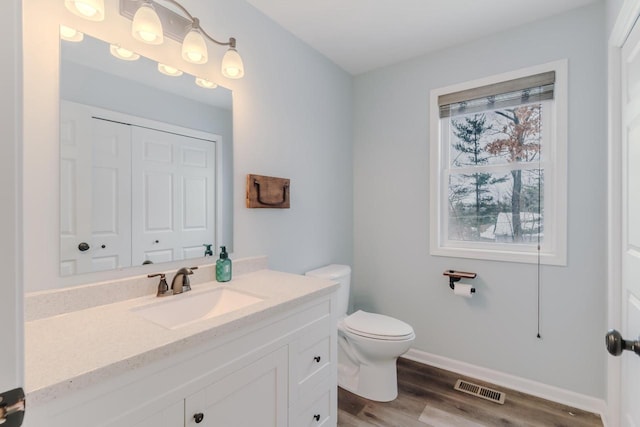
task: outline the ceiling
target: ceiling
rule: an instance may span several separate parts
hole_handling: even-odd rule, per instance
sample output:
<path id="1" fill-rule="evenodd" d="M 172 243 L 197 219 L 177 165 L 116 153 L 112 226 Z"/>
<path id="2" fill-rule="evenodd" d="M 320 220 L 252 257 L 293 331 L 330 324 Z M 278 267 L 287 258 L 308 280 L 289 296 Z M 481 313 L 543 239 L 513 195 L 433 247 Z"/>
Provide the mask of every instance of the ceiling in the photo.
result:
<path id="1" fill-rule="evenodd" d="M 253 6 L 348 72 L 355 75 L 437 50 L 462 43 L 592 3 L 599 0 L 363 0 L 246 0 Z"/>

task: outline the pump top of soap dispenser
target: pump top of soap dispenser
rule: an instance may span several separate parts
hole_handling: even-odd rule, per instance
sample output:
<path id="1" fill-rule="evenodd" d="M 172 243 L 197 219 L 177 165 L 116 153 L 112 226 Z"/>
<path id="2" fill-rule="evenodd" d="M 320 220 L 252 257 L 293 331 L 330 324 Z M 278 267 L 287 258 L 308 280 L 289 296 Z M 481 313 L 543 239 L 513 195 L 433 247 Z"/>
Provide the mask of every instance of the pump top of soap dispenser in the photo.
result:
<path id="1" fill-rule="evenodd" d="M 220 259 L 227 259 L 228 257 L 228 253 L 226 252 L 226 248 L 225 246 L 221 246 Z"/>
<path id="2" fill-rule="evenodd" d="M 204 248 L 205 246 L 205 251 L 204 256 L 213 256 L 213 252 L 211 248 L 212 246 L 212 244 L 203 244 Z"/>

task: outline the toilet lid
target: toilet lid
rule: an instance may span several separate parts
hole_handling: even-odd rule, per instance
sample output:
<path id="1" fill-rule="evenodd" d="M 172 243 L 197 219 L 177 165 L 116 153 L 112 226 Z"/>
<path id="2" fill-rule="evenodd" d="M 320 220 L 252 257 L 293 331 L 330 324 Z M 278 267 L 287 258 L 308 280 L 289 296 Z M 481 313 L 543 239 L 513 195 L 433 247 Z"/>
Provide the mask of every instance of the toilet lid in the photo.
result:
<path id="1" fill-rule="evenodd" d="M 355 334 L 376 339 L 397 340 L 405 339 L 413 336 L 414 332 L 411 326 L 406 323 L 392 317 L 379 314 L 371 313 L 359 310 L 344 319 L 344 325 L 346 329 Z"/>

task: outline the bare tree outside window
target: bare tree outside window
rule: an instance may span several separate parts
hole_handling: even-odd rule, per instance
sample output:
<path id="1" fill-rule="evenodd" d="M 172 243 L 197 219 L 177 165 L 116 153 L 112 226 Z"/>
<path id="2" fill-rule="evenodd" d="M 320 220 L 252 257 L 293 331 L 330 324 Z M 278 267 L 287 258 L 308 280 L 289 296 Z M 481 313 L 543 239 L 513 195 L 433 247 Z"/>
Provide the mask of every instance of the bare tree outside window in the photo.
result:
<path id="1" fill-rule="evenodd" d="M 540 162 L 542 152 L 541 111 L 544 104 L 537 103 L 465 115 L 458 115 L 451 118 L 449 127 L 450 137 L 449 216 L 449 240 L 534 244 L 543 238 L 543 169 Z"/>

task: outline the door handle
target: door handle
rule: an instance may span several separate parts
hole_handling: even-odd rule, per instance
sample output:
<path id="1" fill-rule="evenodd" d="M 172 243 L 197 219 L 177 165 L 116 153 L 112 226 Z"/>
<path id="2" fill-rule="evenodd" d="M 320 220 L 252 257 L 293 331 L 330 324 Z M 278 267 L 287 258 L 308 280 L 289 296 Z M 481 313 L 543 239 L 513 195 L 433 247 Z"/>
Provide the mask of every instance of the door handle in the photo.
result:
<path id="1" fill-rule="evenodd" d="M 640 340 L 631 341 L 629 340 L 624 340 L 621 335 L 617 330 L 609 330 L 605 337 L 605 341 L 606 347 L 609 353 L 614 356 L 618 356 L 622 354 L 624 350 L 634 351 L 640 357 Z"/>
<path id="2" fill-rule="evenodd" d="M 25 413 L 25 409 L 26 405 L 24 392 L 22 388 L 12 390 L 0 394 L 0 424 L 3 424 L 3 427 L 18 427 L 22 425 Z"/>
<path id="3" fill-rule="evenodd" d="M 81 242 L 78 246 L 78 249 L 83 252 L 88 250 L 89 248 L 90 250 L 90 246 L 89 244 L 85 242 Z"/>

